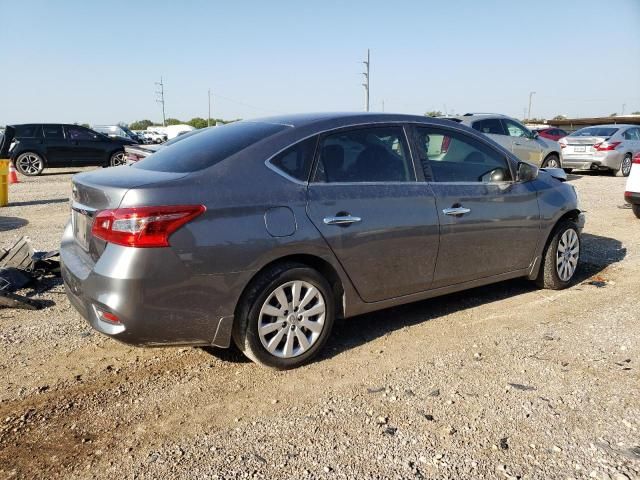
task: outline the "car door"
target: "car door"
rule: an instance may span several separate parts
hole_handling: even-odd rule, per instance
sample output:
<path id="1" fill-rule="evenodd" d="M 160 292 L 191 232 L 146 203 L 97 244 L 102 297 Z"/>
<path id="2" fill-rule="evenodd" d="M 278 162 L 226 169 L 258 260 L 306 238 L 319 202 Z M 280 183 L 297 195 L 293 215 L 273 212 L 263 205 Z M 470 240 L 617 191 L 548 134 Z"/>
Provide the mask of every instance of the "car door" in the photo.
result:
<path id="1" fill-rule="evenodd" d="M 317 149 L 315 167 L 308 188 L 307 213 L 345 270 L 362 299 L 367 302 L 374 302 L 427 290 L 431 285 L 438 247 L 439 228 L 434 196 L 428 183 L 417 181 L 403 125 L 395 124 L 345 129 L 321 135 Z"/>
<path id="2" fill-rule="evenodd" d="M 62 125 L 58 124 L 43 124 L 44 142 L 46 153 L 46 157 L 48 166 L 70 166 L 72 162 L 73 153 L 70 146 L 64 135 Z"/>
<path id="3" fill-rule="evenodd" d="M 69 143 L 69 146 L 74 165 L 82 166 L 85 165 L 99 165 L 105 163 L 105 147 L 102 141 L 103 137 L 97 133 L 81 126 L 73 125 L 64 125 L 65 137 Z"/>
<path id="4" fill-rule="evenodd" d="M 521 160 L 540 165 L 542 161 L 542 157 L 543 149 L 536 141 L 531 132 L 522 125 L 510 119 L 504 118 L 502 121 L 508 134 L 512 141 L 512 152 Z"/>
<path id="5" fill-rule="evenodd" d="M 460 130 L 426 126 L 416 126 L 414 136 L 421 165 L 434 193 L 440 225 L 440 243 L 432 287 L 436 288 L 465 282 L 527 268 L 531 263 L 539 237 L 540 218 L 536 191 L 532 183 L 520 183 L 513 181 L 515 168 L 505 154 L 487 143 Z M 440 151 L 432 145 L 442 146 Z"/>

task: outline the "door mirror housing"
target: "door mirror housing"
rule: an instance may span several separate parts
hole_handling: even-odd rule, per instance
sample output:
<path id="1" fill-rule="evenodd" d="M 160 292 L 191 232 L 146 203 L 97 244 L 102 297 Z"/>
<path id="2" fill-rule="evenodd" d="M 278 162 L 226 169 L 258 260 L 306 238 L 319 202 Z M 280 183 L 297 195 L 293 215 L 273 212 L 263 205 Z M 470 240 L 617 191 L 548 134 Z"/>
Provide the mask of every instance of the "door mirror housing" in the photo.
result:
<path id="1" fill-rule="evenodd" d="M 538 175 L 538 168 L 535 166 L 525 162 L 519 162 L 517 166 L 517 181 L 523 183 L 531 181 L 536 179 Z"/>

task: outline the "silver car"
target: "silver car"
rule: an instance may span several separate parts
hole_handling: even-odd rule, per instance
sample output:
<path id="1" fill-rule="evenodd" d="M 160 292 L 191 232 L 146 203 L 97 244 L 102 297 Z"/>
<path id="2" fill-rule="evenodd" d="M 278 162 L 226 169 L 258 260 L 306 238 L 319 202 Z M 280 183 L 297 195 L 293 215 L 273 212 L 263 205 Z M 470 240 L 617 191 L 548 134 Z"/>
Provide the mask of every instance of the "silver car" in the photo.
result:
<path id="1" fill-rule="evenodd" d="M 537 132 L 531 131 L 515 119 L 501 114 L 467 113 L 461 116 L 447 118 L 466 125 L 485 134 L 514 154 L 518 159 L 546 168 L 560 168 L 564 166 L 562 159 L 562 151 L 558 142 L 539 136 Z"/>
<path id="2" fill-rule="evenodd" d="M 543 288 L 560 289 L 572 284 L 580 256 L 580 233 L 585 222 L 575 192 L 561 169 L 539 170 L 473 129 L 450 121 L 408 115 L 332 113 L 289 116 L 237 122 L 207 130 L 162 149 L 134 165 L 83 173 L 73 177 L 71 217 L 61 243 L 62 274 L 70 301 L 95 329 L 122 342 L 139 345 L 179 344 L 229 346 L 232 339 L 247 356 L 260 364 L 289 369 L 311 359 L 328 339 L 334 320 L 518 277 L 527 277 Z"/>
<path id="3" fill-rule="evenodd" d="M 578 169 L 607 170 L 613 173 L 628 177 L 632 167 L 632 159 L 635 153 L 640 152 L 640 127 L 636 125 L 611 124 L 582 128 L 559 140 L 563 154 L 563 166 L 567 169 Z"/>

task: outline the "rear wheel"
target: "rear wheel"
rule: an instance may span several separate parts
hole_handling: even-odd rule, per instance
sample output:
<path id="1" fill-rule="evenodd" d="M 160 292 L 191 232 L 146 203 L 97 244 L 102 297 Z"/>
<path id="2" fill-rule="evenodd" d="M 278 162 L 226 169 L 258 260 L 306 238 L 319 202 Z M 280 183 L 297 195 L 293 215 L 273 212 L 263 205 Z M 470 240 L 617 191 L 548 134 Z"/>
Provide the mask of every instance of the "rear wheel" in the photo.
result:
<path id="1" fill-rule="evenodd" d="M 123 151 L 120 151 L 113 153 L 110 158 L 110 166 L 114 167 L 115 166 L 125 165 L 126 164 L 125 155 Z"/>
<path id="2" fill-rule="evenodd" d="M 640 219 L 640 204 L 632 204 L 632 210 L 635 216 Z"/>
<path id="3" fill-rule="evenodd" d="M 18 156 L 15 162 L 15 166 L 17 170 L 24 175 L 29 176 L 36 176 L 41 174 L 44 168 L 44 162 L 43 158 L 39 155 L 35 153 L 31 152 L 25 152 Z"/>
<path id="4" fill-rule="evenodd" d="M 557 225 L 552 235 L 543 255 L 542 264 L 537 278 L 535 283 L 541 288 L 556 290 L 567 288 L 571 283 L 579 265 L 580 251 L 580 242 L 579 231 L 576 223 L 570 220 L 564 220 Z"/>
<path id="5" fill-rule="evenodd" d="M 628 177 L 630 173 L 632 165 L 632 158 L 631 154 L 626 154 L 621 163 L 620 169 L 615 173 L 619 173 L 619 174 L 624 177 Z"/>
<path id="6" fill-rule="evenodd" d="M 326 342 L 330 334 L 335 316 L 335 304 L 331 288 L 327 281 L 319 272 L 304 265 L 292 263 L 286 263 L 270 268 L 256 279 L 240 301 L 236 314 L 233 335 L 234 341 L 240 350 L 249 358 L 258 364 L 279 369 L 288 369 L 297 367 L 314 357 Z"/>
<path id="7" fill-rule="evenodd" d="M 556 154 L 551 154 L 547 156 L 542 165 L 542 168 L 561 168 L 561 166 L 559 158 Z"/>

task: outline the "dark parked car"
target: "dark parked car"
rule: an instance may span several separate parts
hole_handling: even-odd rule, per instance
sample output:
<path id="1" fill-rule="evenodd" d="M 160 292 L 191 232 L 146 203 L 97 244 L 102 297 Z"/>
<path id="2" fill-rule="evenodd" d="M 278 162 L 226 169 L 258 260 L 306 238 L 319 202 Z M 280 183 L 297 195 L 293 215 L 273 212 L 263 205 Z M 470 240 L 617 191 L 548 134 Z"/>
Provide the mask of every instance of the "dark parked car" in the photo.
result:
<path id="1" fill-rule="evenodd" d="M 542 129 L 537 129 L 532 131 L 539 133 L 538 134 L 542 137 L 550 139 L 556 141 L 568 135 L 567 132 L 559 128 L 544 128 Z"/>
<path id="2" fill-rule="evenodd" d="M 116 166 L 125 164 L 124 153 L 124 146 L 136 143 L 132 140 L 119 137 L 112 138 L 82 126 L 65 124 L 24 124 L 13 126 L 15 133 L 14 142 L 10 152 L 12 160 L 20 173 L 31 176 L 41 174 L 44 168 L 59 167 L 94 166 Z"/>
<path id="3" fill-rule="evenodd" d="M 512 278 L 527 277 L 545 288 L 560 289 L 569 286 L 577 269 L 584 216 L 579 209 L 576 192 L 561 169 L 544 170 L 520 160 L 482 133 L 454 122 L 417 116 L 382 114 L 315 114 L 242 121 L 208 130 L 163 149 L 132 166 L 78 174 L 73 179 L 72 214 L 61 241 L 62 273 L 70 301 L 95 329 L 126 343 L 141 345 L 189 344 L 228 347 L 231 340 L 253 361 L 277 368 L 292 368 L 312 358 L 326 342 L 336 317 L 347 317 Z"/>

